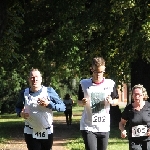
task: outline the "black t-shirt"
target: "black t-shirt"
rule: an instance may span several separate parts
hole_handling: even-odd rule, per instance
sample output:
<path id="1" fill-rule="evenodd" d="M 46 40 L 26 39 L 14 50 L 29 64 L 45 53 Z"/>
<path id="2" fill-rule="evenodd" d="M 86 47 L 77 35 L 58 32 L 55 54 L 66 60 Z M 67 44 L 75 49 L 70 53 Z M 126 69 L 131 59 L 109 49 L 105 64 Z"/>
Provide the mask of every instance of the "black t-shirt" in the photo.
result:
<path id="1" fill-rule="evenodd" d="M 140 125 L 147 125 L 147 129 L 150 129 L 150 102 L 146 101 L 145 100 L 145 104 L 144 106 L 140 111 L 133 109 L 133 108 L 132 104 L 127 105 L 122 113 L 122 119 L 127 120 L 129 124 L 128 131 L 128 138 L 133 141 L 145 141 L 150 140 L 150 137 L 146 136 L 134 137 L 132 137 L 132 127 Z"/>

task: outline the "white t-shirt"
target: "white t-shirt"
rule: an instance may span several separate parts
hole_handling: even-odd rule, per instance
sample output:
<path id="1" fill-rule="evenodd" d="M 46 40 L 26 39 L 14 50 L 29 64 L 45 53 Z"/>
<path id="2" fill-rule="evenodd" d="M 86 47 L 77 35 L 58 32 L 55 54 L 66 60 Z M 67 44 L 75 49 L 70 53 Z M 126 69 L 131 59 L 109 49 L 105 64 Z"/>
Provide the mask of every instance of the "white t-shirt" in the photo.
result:
<path id="1" fill-rule="evenodd" d="M 82 114 L 82 117 L 80 121 L 80 130 L 86 130 L 94 132 L 106 132 L 110 131 L 110 116 L 109 112 L 110 108 L 110 105 L 105 99 L 109 94 L 110 96 L 112 91 L 113 93 L 113 88 L 115 84 L 115 83 L 113 80 L 109 79 L 104 79 L 104 81 L 100 84 L 94 84 L 91 79 L 84 79 L 80 81 L 81 86 L 84 94 L 84 98 L 87 98 L 88 100 L 87 104 L 85 105 L 84 110 Z"/>
<path id="2" fill-rule="evenodd" d="M 31 134 L 33 133 L 33 129 L 36 132 L 38 132 L 42 130 L 43 129 L 47 129 L 48 133 L 49 134 L 53 133 L 53 127 L 52 122 L 53 118 L 53 114 L 51 109 L 38 105 L 37 100 L 38 102 L 38 98 L 41 98 L 46 97 L 46 99 L 48 95 L 47 90 L 47 88 L 43 86 L 42 88 L 42 92 L 39 95 L 35 96 L 34 97 L 29 94 L 29 88 L 25 89 L 24 95 L 25 99 L 25 111 L 28 111 L 29 115 L 29 118 L 25 120 L 25 124 L 24 133 Z"/>

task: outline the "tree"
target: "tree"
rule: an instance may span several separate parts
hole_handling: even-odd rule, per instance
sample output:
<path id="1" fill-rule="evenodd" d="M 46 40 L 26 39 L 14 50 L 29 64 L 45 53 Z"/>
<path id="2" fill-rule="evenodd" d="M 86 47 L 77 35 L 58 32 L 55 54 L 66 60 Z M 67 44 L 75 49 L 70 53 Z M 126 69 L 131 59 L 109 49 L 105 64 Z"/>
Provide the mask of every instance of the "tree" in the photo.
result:
<path id="1" fill-rule="evenodd" d="M 0 41 L 1 63 L 4 68 L 4 72 L 7 72 L 16 70 L 18 75 L 22 78 L 21 82 L 24 86 L 24 80 L 28 74 L 27 73 L 31 67 L 38 67 L 43 73 L 44 84 L 48 85 L 52 85 L 59 89 L 61 84 L 64 84 L 64 80 L 68 84 L 70 80 L 74 79 L 79 80 L 84 77 L 90 76 L 89 69 L 92 57 L 97 55 L 105 58 L 107 63 L 106 70 L 107 75 L 115 80 L 119 84 L 123 82 L 130 82 L 131 63 L 135 61 L 140 57 L 149 63 L 150 51 L 149 52 L 150 40 L 150 34 L 149 36 L 150 24 L 148 11 L 149 7 L 148 0 L 128 0 L 124 1 L 116 0 L 107 1 L 97 0 L 82 0 L 84 1 L 76 0 L 69 1 L 65 0 L 57 0 L 53 1 L 43 0 L 27 0 L 23 1 L 15 0 L 11 0 L 7 1 L 3 1 L 3 7 L 1 4 L 0 27 Z"/>

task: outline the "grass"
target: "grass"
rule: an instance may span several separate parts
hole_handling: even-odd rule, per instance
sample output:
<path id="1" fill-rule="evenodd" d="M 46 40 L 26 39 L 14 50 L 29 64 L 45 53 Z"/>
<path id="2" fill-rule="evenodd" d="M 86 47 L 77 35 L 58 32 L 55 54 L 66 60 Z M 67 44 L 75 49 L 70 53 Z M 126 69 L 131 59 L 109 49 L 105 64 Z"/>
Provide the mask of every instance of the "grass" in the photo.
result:
<path id="1" fill-rule="evenodd" d="M 126 139 L 122 139 L 120 136 L 120 130 L 116 127 L 112 127 L 110 132 L 110 136 L 107 150 L 118 150 L 116 149 L 123 150 L 128 150 L 128 140 Z M 77 131 L 76 135 L 74 135 L 76 138 L 69 140 L 65 143 L 67 143 L 66 146 L 68 150 L 85 150 L 84 147 L 83 140 L 79 131 L 78 133 Z"/>
<path id="2" fill-rule="evenodd" d="M 5 115 L 0 115 L 0 144 L 5 144 L 5 142 L 13 138 L 14 137 L 16 138 L 21 136 L 22 138 L 23 136 L 24 120 L 23 119 L 16 116 L 16 114 L 3 114 Z M 72 128 L 73 134 L 70 139 L 69 137 L 67 141 L 65 144 L 64 144 L 68 150 L 84 150 L 84 146 L 83 142 L 79 129 L 79 122 L 81 118 L 82 110 L 83 112 L 83 107 L 73 107 L 73 123 Z M 119 131 L 118 127 L 111 127 L 109 142 L 107 150 L 117 150 L 115 149 L 124 150 L 128 150 L 128 143 L 127 139 L 122 139 L 120 136 L 120 129 Z M 54 112 L 54 115 L 55 117 L 60 116 L 64 116 L 64 113 L 62 112 Z M 60 129 L 62 130 L 61 127 Z"/>
<path id="3" fill-rule="evenodd" d="M 119 131 L 118 127 L 113 126 L 112 128 L 111 126 L 110 136 L 107 150 L 115 150 L 117 149 L 122 150 L 126 150 L 130 149 L 128 147 L 128 140 L 126 139 L 122 139 L 120 136 L 120 129 Z M 67 142 L 66 146 L 68 150 L 85 150 L 84 147 L 83 140 L 81 136 L 80 132 L 75 132 L 77 133 L 73 136 L 76 137 L 72 139 L 67 141 L 66 144 Z M 73 117 L 73 122 L 76 123 L 80 121 L 78 120 L 82 117 L 78 115 Z M 74 112 L 76 111 L 81 115 L 81 113 L 83 109 L 82 107 L 76 107 L 78 108 L 74 108 L 76 109 L 72 111 Z M 121 112 L 122 112 L 124 108 L 121 108 Z"/>
<path id="4" fill-rule="evenodd" d="M 15 137 L 19 136 L 19 132 L 21 129 L 23 134 L 23 127 L 24 123 L 23 119 L 20 118 L 15 115 L 17 114 L 3 114 L 5 115 L 0 115 L 0 142 L 1 144 L 5 144 L 5 142 L 13 137 Z"/>

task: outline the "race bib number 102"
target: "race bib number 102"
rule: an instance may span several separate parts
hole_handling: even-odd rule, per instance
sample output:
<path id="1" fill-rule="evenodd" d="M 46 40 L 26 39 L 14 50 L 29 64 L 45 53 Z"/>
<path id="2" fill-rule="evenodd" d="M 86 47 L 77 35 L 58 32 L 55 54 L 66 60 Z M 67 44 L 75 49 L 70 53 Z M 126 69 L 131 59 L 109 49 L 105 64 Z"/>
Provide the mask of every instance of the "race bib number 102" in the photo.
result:
<path id="1" fill-rule="evenodd" d="M 40 139 L 48 139 L 48 131 L 45 129 L 42 130 L 38 132 L 34 132 L 33 130 L 33 138 Z"/>

